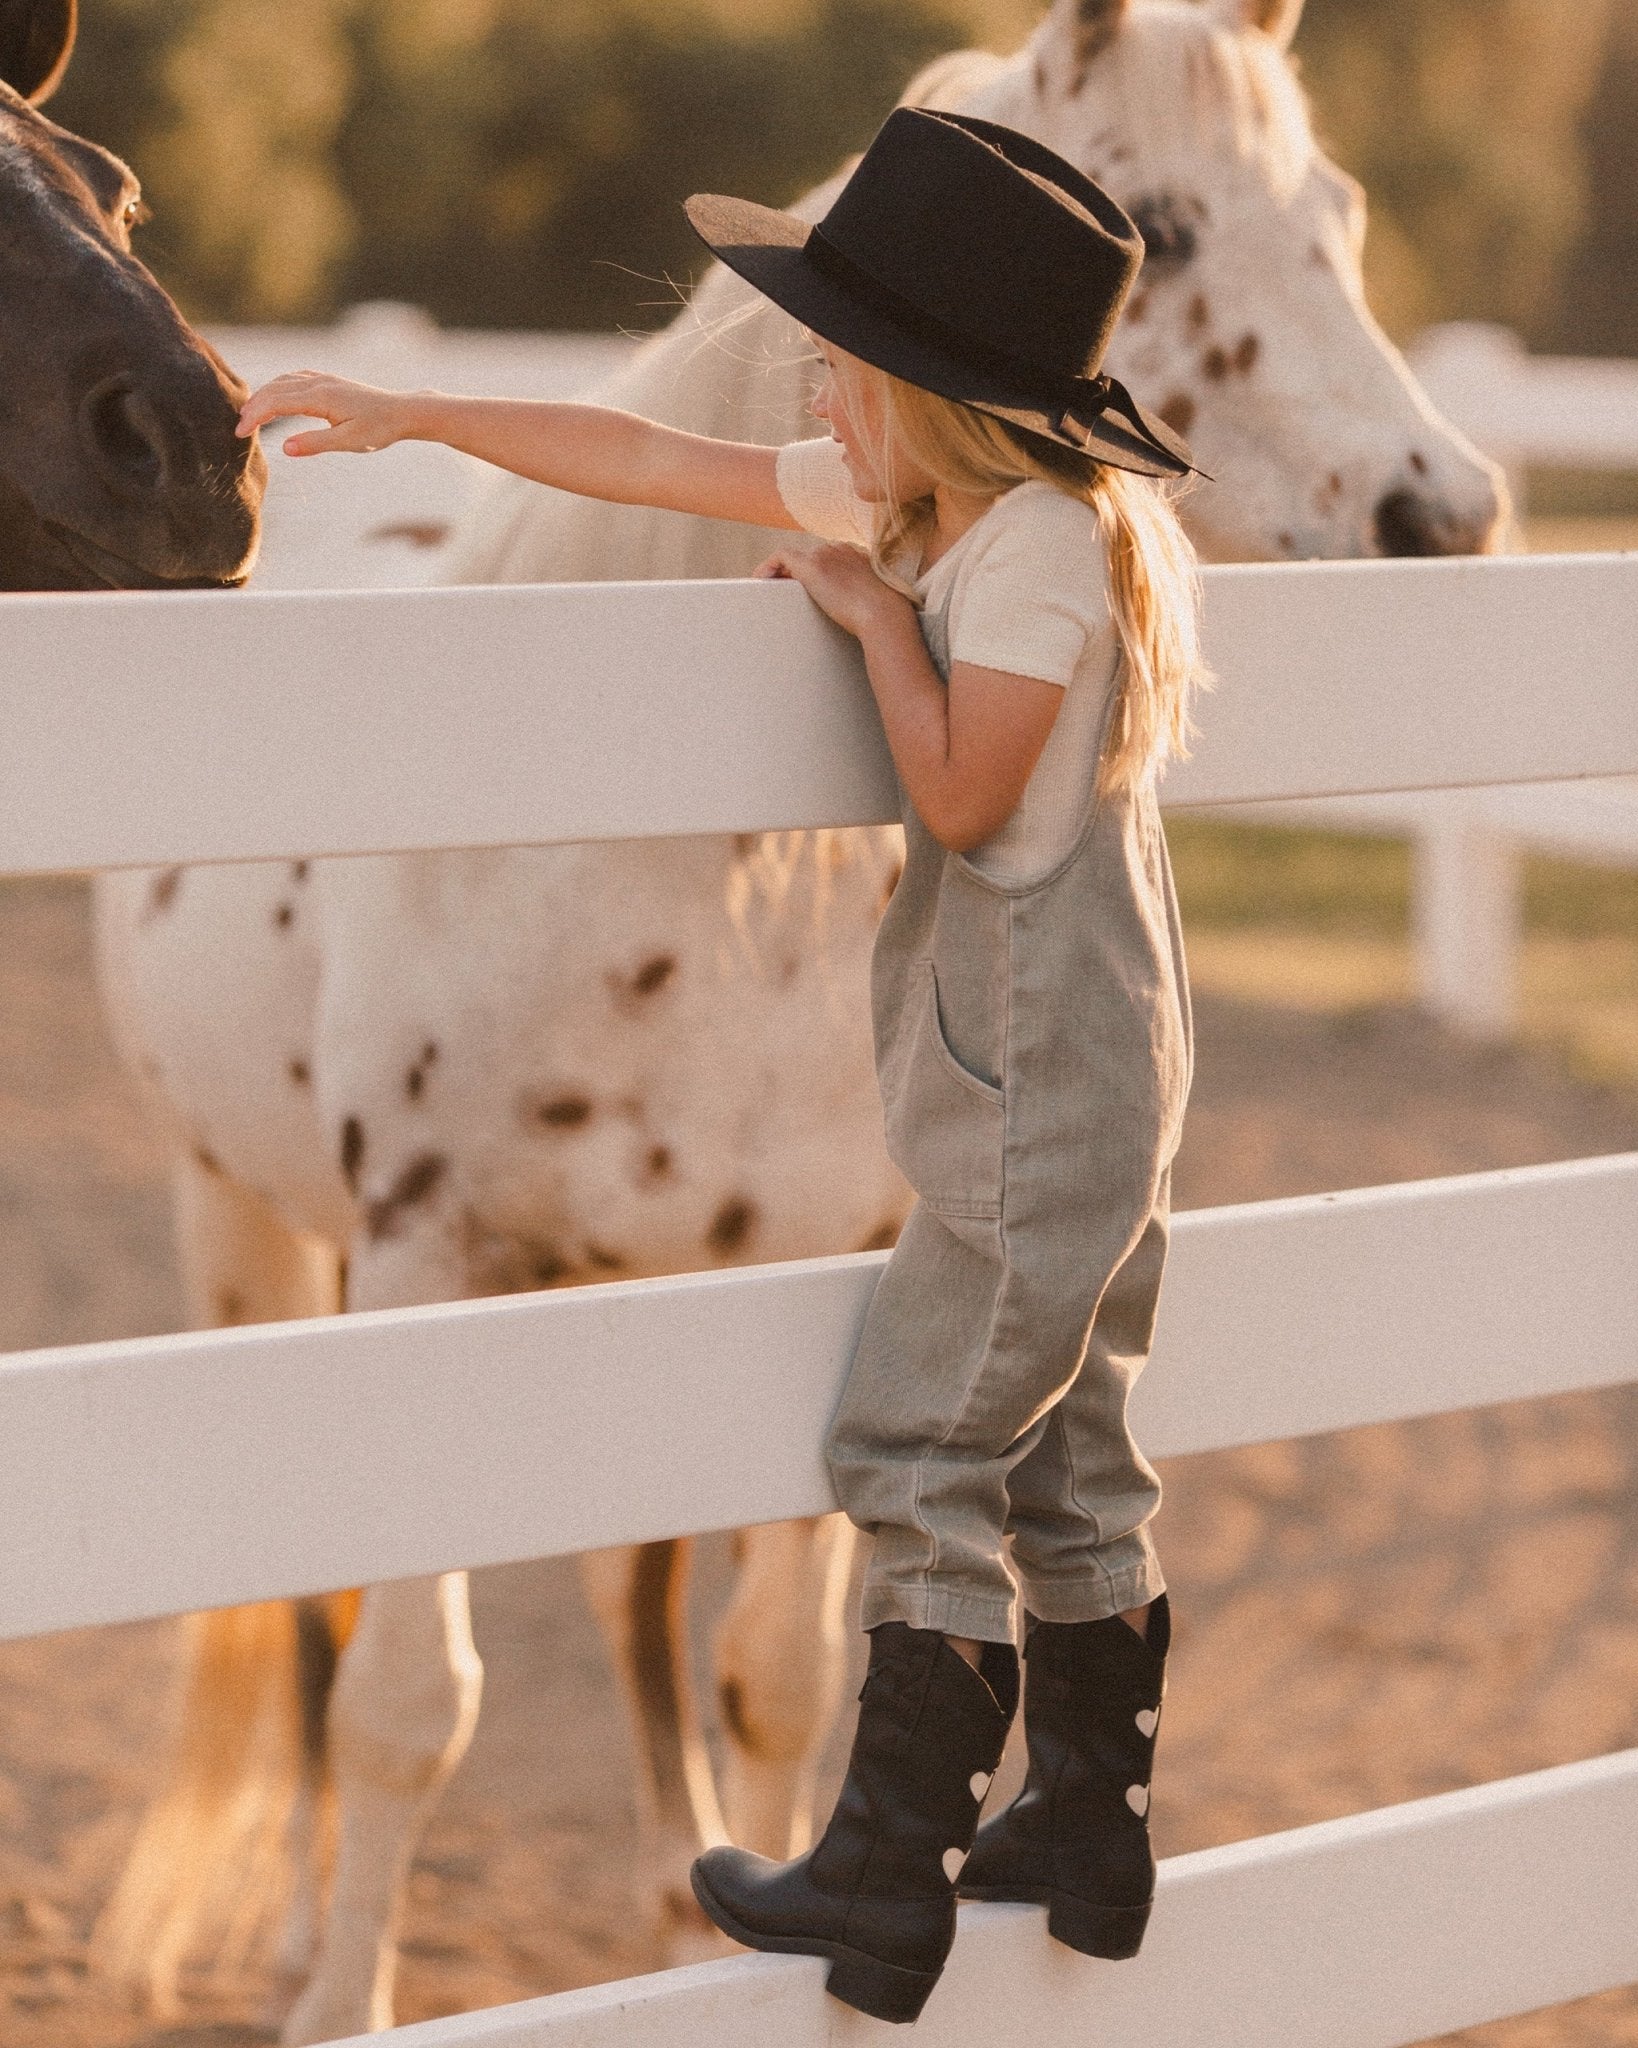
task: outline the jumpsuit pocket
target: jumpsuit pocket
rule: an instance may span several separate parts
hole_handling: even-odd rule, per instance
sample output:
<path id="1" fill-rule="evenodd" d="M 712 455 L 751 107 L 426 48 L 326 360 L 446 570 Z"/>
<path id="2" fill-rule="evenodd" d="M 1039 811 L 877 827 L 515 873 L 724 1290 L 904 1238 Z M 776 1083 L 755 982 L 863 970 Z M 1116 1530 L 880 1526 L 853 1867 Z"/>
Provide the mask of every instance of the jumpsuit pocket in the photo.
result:
<path id="1" fill-rule="evenodd" d="M 914 993 L 892 1073 L 884 1076 L 884 1109 L 889 1153 L 926 1205 L 940 1215 L 987 1219 L 1001 1214 L 1005 1117 L 1003 1091 L 966 1068 L 951 1049 L 943 1027 L 935 972 L 928 961 L 920 991 Z"/>

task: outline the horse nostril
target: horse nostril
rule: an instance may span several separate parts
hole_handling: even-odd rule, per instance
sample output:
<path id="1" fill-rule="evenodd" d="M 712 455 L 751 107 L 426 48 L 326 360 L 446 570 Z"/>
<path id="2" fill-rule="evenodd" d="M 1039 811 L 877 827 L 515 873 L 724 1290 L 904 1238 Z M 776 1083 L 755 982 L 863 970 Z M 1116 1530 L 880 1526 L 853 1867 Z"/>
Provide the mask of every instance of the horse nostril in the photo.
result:
<path id="1" fill-rule="evenodd" d="M 165 463 L 160 426 L 149 405 L 127 377 L 119 376 L 102 381 L 82 401 L 81 418 L 92 448 L 104 467 L 120 481 L 151 492 L 164 481 Z"/>
<path id="2" fill-rule="evenodd" d="M 1419 557 L 1445 553 L 1439 541 L 1434 509 L 1413 491 L 1402 488 L 1386 494 L 1378 504 L 1374 516 L 1375 539 L 1380 553 L 1387 557 Z"/>

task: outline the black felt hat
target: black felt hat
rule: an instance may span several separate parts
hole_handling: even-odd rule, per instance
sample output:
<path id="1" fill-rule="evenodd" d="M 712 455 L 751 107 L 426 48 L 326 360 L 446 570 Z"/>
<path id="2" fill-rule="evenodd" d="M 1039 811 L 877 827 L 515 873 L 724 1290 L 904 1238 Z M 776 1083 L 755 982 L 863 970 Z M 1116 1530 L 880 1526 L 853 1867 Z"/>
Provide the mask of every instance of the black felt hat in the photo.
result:
<path id="1" fill-rule="evenodd" d="M 901 107 L 890 115 L 820 224 L 732 197 L 698 194 L 687 201 L 688 218 L 715 255 L 818 336 L 898 378 L 982 410 L 1117 467 L 1152 476 L 1181 476 L 1194 468 L 1184 441 L 1100 370 L 1107 343 L 1143 259 L 1143 242 L 1130 218 L 1097 184 L 1055 153 L 1016 130 L 971 117 Z"/>

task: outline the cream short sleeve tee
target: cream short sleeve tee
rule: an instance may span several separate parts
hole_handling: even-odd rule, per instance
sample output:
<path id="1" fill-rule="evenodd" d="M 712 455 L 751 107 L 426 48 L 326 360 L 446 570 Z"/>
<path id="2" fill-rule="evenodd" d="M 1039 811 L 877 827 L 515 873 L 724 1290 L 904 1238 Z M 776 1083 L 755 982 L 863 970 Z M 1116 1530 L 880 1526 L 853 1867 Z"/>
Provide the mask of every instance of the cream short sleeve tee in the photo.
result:
<path id="1" fill-rule="evenodd" d="M 1092 797 L 1107 704 L 1121 653 L 1109 603 L 1106 553 L 1097 517 L 1089 506 L 1044 482 L 1031 481 L 1006 492 L 914 585 L 923 608 L 948 607 L 950 658 L 1041 680 L 1064 688 L 1065 700 L 1018 806 L 1000 829 L 967 856 L 982 873 L 1013 885 L 1048 874 L 1072 849 Z M 839 444 L 828 437 L 789 445 L 779 451 L 776 476 L 782 499 L 796 523 L 822 539 L 869 546 L 875 511 L 852 490 Z"/>

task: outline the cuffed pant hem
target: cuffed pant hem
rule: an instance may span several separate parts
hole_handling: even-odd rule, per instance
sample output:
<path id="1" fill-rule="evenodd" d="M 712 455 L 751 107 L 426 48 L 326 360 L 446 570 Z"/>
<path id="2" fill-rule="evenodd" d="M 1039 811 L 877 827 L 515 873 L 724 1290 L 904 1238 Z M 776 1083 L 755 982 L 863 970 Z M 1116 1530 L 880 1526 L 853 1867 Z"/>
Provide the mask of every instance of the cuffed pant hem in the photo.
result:
<path id="1" fill-rule="evenodd" d="M 1042 1576 L 1021 1573 L 1023 1606 L 1039 1621 L 1061 1623 L 1100 1620 L 1147 1605 L 1165 1591 L 1165 1582 L 1157 1559 L 1151 1554 L 1115 1573 L 1095 1572 Z"/>
<path id="2" fill-rule="evenodd" d="M 933 1586 L 867 1585 L 861 1601 L 861 1625 L 866 1632 L 886 1622 L 899 1621 L 912 1627 L 979 1641 L 1012 1644 L 1016 1639 L 1015 1602 Z"/>

